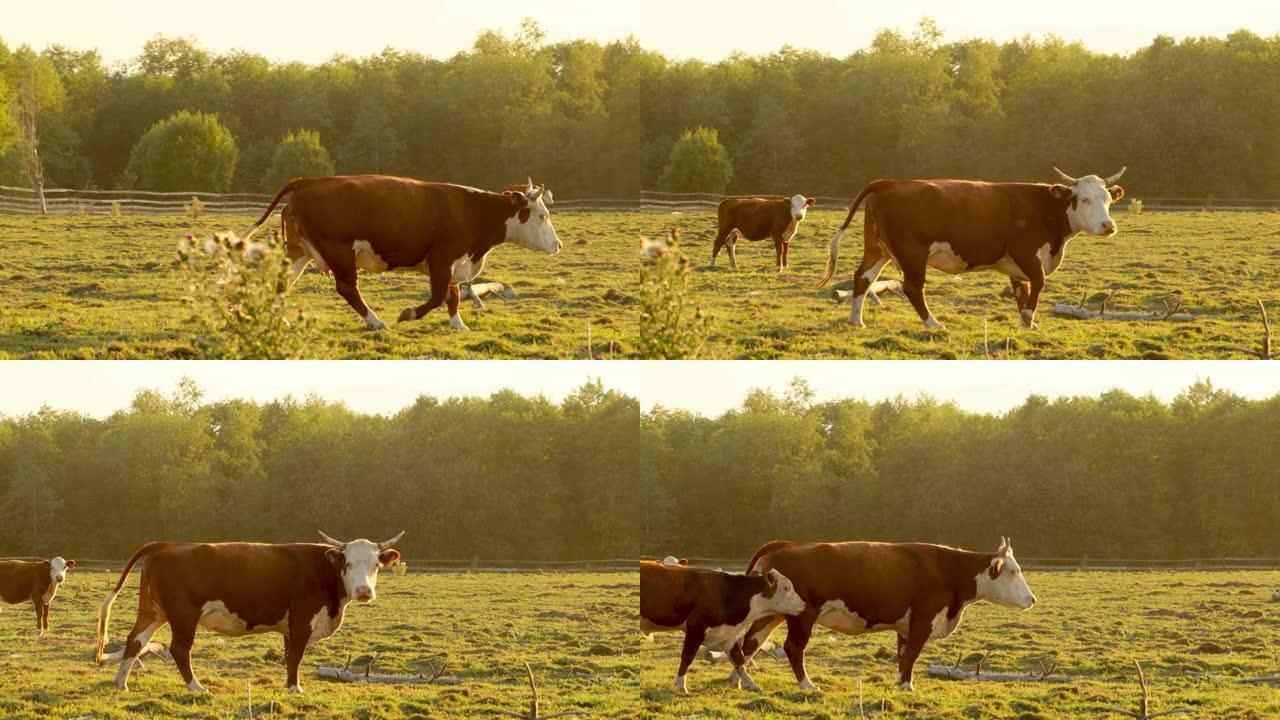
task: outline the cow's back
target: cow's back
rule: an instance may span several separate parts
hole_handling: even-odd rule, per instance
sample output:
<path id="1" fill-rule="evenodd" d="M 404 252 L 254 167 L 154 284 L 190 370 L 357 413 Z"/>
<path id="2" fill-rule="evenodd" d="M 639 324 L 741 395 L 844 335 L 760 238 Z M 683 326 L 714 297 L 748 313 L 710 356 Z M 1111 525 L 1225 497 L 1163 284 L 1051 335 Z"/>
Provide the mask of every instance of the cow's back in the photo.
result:
<path id="1" fill-rule="evenodd" d="M 718 218 L 721 231 L 725 232 L 736 228 L 750 239 L 760 239 L 782 228 L 774 228 L 781 223 L 785 227 L 785 222 L 790 216 L 790 210 L 785 200 L 762 198 L 728 198 L 721 201 L 718 207 Z"/>
<path id="2" fill-rule="evenodd" d="M 0 560 L 0 598 L 9 604 L 17 603 L 30 598 L 36 574 L 40 569 L 36 562 L 24 560 Z"/>
<path id="3" fill-rule="evenodd" d="M 850 608 L 860 608 L 864 617 L 871 616 L 882 621 L 895 621 L 917 596 L 944 584 L 943 574 L 938 566 L 937 556 L 928 545 L 868 542 L 843 542 L 839 543 L 790 543 L 764 555 L 757 566 L 760 570 L 776 569 L 792 581 L 797 591 L 808 603 L 820 606 L 826 602 L 842 598 Z"/>
<path id="4" fill-rule="evenodd" d="M 659 626 L 674 627 L 683 624 L 696 604 L 696 589 L 686 566 L 668 566 L 658 562 L 642 561 L 640 571 L 640 583 L 641 617 Z"/>
<path id="5" fill-rule="evenodd" d="M 319 594 L 325 591 L 325 545 L 309 544 L 278 545 L 254 543 L 178 543 L 162 549 L 144 558 L 142 565 L 148 584 L 162 595 L 188 602 L 198 607 L 211 602 L 221 602 L 252 624 L 270 624 L 278 619 L 276 610 L 289 607 L 294 597 L 301 594 Z M 256 618 L 249 615 L 259 608 L 271 617 Z"/>
<path id="6" fill-rule="evenodd" d="M 486 194 L 482 191 L 443 183 L 432 183 L 412 179 L 377 175 L 365 175 L 306 179 L 290 195 L 290 212 L 305 237 L 319 247 L 348 251 L 355 241 L 365 241 L 391 268 L 417 265 L 425 259 L 427 250 L 432 243 L 448 239 L 465 240 L 459 236 L 483 226 L 481 200 Z"/>
<path id="7" fill-rule="evenodd" d="M 907 180 L 888 183 L 869 197 L 866 210 L 875 220 L 882 232 L 892 239 L 905 238 L 927 246 L 936 243 L 949 243 L 955 250 L 967 249 L 975 263 L 994 262 L 1003 256 L 1005 248 L 1017 238 L 1046 233 L 1061 210 L 1048 193 L 1048 186 L 1024 183 L 996 183 L 962 180 Z M 972 253 L 987 248 L 989 257 L 974 257 Z"/>

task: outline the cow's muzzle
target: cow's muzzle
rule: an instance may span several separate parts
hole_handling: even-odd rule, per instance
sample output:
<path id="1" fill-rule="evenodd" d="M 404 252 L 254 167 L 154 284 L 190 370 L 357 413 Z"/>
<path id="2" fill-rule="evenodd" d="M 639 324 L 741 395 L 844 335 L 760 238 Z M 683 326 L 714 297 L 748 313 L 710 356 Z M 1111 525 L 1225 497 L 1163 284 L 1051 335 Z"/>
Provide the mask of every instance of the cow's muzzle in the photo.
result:
<path id="1" fill-rule="evenodd" d="M 368 602 L 374 599 L 374 591 L 368 587 L 360 587 L 355 589 L 354 594 L 354 599 L 360 602 Z"/>

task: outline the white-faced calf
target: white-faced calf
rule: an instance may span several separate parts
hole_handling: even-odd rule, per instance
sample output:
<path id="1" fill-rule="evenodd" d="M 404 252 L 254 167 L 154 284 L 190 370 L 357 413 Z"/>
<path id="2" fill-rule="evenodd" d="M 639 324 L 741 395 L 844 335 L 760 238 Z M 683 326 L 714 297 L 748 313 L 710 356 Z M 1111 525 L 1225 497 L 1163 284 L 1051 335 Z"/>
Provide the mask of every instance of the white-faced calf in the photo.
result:
<path id="1" fill-rule="evenodd" d="M 734 666 L 734 680 L 740 679 L 742 686 L 751 690 L 760 689 L 747 674 L 738 638 L 742 631 L 762 617 L 796 614 L 804 610 L 805 604 L 795 591 L 790 580 L 777 570 L 745 575 L 698 568 L 676 563 L 641 561 L 641 631 L 647 636 L 654 632 L 684 630 L 684 640 L 675 685 L 677 692 L 686 693 L 685 676 L 700 647 L 728 653 Z"/>
<path id="2" fill-rule="evenodd" d="M 64 560 L 61 556 L 50 559 L 10 559 L 0 560 L 0 599 L 9 604 L 15 604 L 30 600 L 34 605 L 38 635 L 43 635 L 48 628 L 49 606 L 59 587 L 66 579 L 67 571 L 77 566 L 75 560 Z"/>

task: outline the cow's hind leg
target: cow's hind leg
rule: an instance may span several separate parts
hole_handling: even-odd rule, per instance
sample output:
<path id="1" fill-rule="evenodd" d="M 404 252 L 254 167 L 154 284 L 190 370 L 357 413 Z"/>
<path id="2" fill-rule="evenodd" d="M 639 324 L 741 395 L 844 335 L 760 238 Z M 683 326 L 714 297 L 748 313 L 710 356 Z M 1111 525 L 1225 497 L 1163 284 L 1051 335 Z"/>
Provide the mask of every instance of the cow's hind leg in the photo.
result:
<path id="1" fill-rule="evenodd" d="M 785 268 L 785 251 L 786 243 L 779 237 L 775 237 L 775 255 L 776 271 L 780 274 L 784 272 Z"/>
<path id="2" fill-rule="evenodd" d="M 698 651 L 705 639 L 705 627 L 699 626 L 687 626 L 682 647 L 681 659 L 677 675 L 675 679 L 675 688 L 677 693 L 687 694 L 685 678 L 689 667 L 696 657 Z"/>
<path id="3" fill-rule="evenodd" d="M 1045 278 L 1043 266 L 1037 256 L 1015 258 L 1014 261 L 1024 273 L 1028 279 L 1024 284 L 1026 288 L 1025 299 L 1019 297 L 1020 320 L 1023 326 L 1030 329 L 1037 328 L 1034 320 L 1038 304 L 1038 299 L 1045 285 Z"/>
<path id="4" fill-rule="evenodd" d="M 406 309 L 398 316 L 401 322 L 419 319 L 432 310 L 444 304 L 448 298 L 452 281 L 452 271 L 449 264 L 440 259 L 428 259 L 428 270 L 430 285 L 430 295 L 427 303 L 413 308 Z"/>
<path id="5" fill-rule="evenodd" d="M 149 603 L 149 598 L 145 598 L 147 602 L 141 602 L 144 598 L 140 598 L 140 606 L 136 622 L 127 639 L 123 651 L 120 666 L 115 679 L 115 685 L 121 690 L 127 690 L 128 678 L 133 666 L 143 649 L 147 648 L 154 633 L 165 625 L 168 621 Z"/>
<path id="6" fill-rule="evenodd" d="M 191 665 L 191 653 L 198 623 L 197 619 L 189 618 L 175 619 L 171 620 L 171 637 L 170 652 L 189 691 L 199 693 L 207 692 L 201 684 L 195 677 Z"/>
<path id="7" fill-rule="evenodd" d="M 889 258 L 878 245 L 868 243 L 864 250 L 864 257 L 855 275 L 852 302 L 849 323 L 857 327 L 865 327 L 863 317 L 865 301 L 872 285 L 877 281 L 885 266 L 889 263 Z"/>

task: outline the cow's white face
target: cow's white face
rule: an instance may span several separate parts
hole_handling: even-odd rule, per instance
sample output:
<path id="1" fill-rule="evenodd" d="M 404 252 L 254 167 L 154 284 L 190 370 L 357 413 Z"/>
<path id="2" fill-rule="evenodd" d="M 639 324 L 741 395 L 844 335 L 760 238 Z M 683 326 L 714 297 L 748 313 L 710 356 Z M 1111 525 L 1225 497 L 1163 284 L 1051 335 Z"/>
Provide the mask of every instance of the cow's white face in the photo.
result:
<path id="1" fill-rule="evenodd" d="M 808 209 L 814 205 L 816 201 L 812 198 L 807 198 L 802 195 L 794 195 L 790 200 L 792 219 L 797 222 L 804 220 Z"/>
<path id="2" fill-rule="evenodd" d="M 1117 226 L 1110 214 L 1111 205 L 1124 197 L 1124 189 L 1114 183 L 1124 173 L 1122 169 L 1119 173 L 1105 180 L 1096 175 L 1089 175 L 1076 179 L 1059 172 L 1068 184 L 1052 186 L 1051 191 L 1057 197 L 1069 200 L 1067 207 L 1067 216 L 1073 232 L 1083 232 L 1090 235 L 1108 237 L 1115 235 L 1117 231 Z"/>
<path id="3" fill-rule="evenodd" d="M 1013 555 L 1011 545 L 1007 539 L 1002 539 L 1002 544 L 988 567 L 976 576 L 977 599 L 986 600 L 1002 606 L 1025 610 L 1029 609 L 1036 603 L 1036 599 L 1028 585 L 1019 565 Z"/>
<path id="4" fill-rule="evenodd" d="M 523 192 L 509 191 L 505 194 L 511 202 L 515 211 L 506 221 L 506 240 L 527 249 L 556 255 L 561 249 L 561 242 L 550 220 L 547 200 L 549 196 L 544 188 L 535 188 L 530 180 L 528 188 Z"/>
<path id="5" fill-rule="evenodd" d="M 765 576 L 769 583 L 769 587 L 764 593 L 756 595 L 752 600 L 753 606 L 759 603 L 761 612 L 761 616 L 774 614 L 795 615 L 805 610 L 805 603 L 795 590 L 792 582 L 776 569 L 769 569 Z"/>
<path id="6" fill-rule="evenodd" d="M 359 538 L 328 550 L 329 559 L 339 568 L 347 597 L 360 602 L 368 602 L 375 599 L 378 570 L 395 564 L 400 558 L 400 553 L 393 549 L 383 549 L 379 544 Z"/>
<path id="7" fill-rule="evenodd" d="M 50 575 L 51 581 L 55 584 L 59 584 L 65 581 L 67 570 L 74 568 L 76 564 L 74 560 L 66 560 L 59 556 L 53 558 L 50 562 Z"/>

